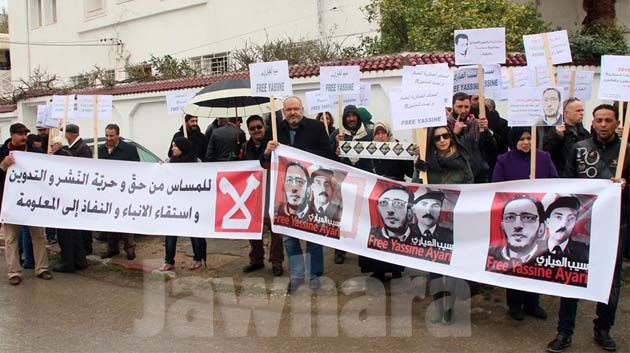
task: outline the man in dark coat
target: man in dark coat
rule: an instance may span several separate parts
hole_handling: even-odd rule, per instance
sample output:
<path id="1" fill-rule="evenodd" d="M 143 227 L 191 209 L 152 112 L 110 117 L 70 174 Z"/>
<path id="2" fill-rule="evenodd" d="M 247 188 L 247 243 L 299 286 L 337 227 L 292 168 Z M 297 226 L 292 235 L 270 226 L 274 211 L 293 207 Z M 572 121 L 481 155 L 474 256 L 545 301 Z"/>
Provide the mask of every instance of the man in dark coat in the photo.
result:
<path id="1" fill-rule="evenodd" d="M 213 130 L 212 135 L 208 143 L 204 161 L 208 162 L 225 161 L 231 161 L 238 160 L 240 152 L 246 141 L 246 135 L 240 128 L 239 118 L 229 118 L 228 123 L 218 128 Z"/>
<path id="2" fill-rule="evenodd" d="M 72 124 L 67 124 L 65 135 L 69 145 L 63 148 L 69 152 L 71 156 L 83 158 L 93 158 L 93 152 L 80 136 L 80 130 L 78 125 Z M 92 231 L 80 230 L 83 243 L 86 254 L 89 255 L 93 253 L 92 238 Z"/>
<path id="3" fill-rule="evenodd" d="M 208 144 L 208 139 L 201 131 L 198 124 L 198 117 L 187 114 L 184 119 L 185 119 L 185 124 L 187 131 L 188 138 L 192 144 L 195 152 L 195 156 L 200 160 L 203 160 L 205 156 Z M 174 134 L 168 149 L 168 157 L 171 158 L 172 156 L 171 143 L 178 137 L 183 137 L 184 135 L 183 130 L 184 126 L 182 125 L 176 133 Z"/>
<path id="4" fill-rule="evenodd" d="M 413 214 L 411 207 L 413 200 L 413 194 L 407 189 L 401 186 L 393 186 L 384 190 L 379 196 L 377 200 L 377 206 L 379 218 L 383 226 L 375 226 L 371 228 L 368 244 L 369 248 L 393 252 L 393 242 L 396 241 L 402 244 L 411 244 L 411 240 L 417 237 L 416 233 L 413 229 L 411 225 Z M 375 245 L 379 241 L 387 241 L 387 247 Z"/>
<path id="5" fill-rule="evenodd" d="M 98 155 L 99 159 L 130 161 L 140 161 L 136 147 L 121 140 L 119 126 L 115 124 L 108 124 L 105 129 L 106 143 L 98 148 Z M 108 245 L 108 251 L 100 256 L 103 258 L 110 258 L 119 254 L 119 244 L 120 240 L 124 240 L 124 247 L 128 260 L 132 260 L 136 258 L 135 249 L 135 244 L 133 234 L 118 233 L 111 232 L 107 233 Z"/>
<path id="6" fill-rule="evenodd" d="M 574 157 L 569 154 L 570 150 L 575 143 L 590 138 L 590 133 L 584 127 L 582 123 L 584 115 L 584 104 L 576 98 L 570 98 L 564 102 L 564 124 L 555 126 L 554 128 L 543 129 L 544 133 L 543 142 L 543 149 L 549 153 L 551 158 L 555 165 L 558 172 L 562 173 L 566 167 L 567 161 Z"/>
<path id="7" fill-rule="evenodd" d="M 10 153 L 14 151 L 39 152 L 37 151 L 29 150 L 26 140 L 29 129 L 24 125 L 20 123 L 15 123 L 10 126 L 10 132 L 11 136 L 0 148 L 0 203 L 1 205 L 5 181 L 8 168 L 15 163 L 15 158 Z M 5 252 L 9 282 L 12 285 L 19 285 L 22 281 L 22 270 L 19 257 L 18 242 L 22 225 L 4 223 L 4 227 L 6 247 Z M 44 235 L 44 229 L 40 227 L 29 226 L 33 247 L 33 251 L 35 263 L 35 272 L 38 277 L 47 280 L 52 279 L 52 275 L 48 269 L 48 257 L 46 249 L 46 241 Z"/>

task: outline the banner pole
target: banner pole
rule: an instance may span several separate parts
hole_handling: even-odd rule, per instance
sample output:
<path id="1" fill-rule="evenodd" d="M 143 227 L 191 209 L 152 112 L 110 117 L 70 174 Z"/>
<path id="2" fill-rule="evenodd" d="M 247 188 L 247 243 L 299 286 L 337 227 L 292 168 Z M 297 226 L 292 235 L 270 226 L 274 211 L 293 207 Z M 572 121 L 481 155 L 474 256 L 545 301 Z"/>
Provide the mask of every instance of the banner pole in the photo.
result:
<path id="1" fill-rule="evenodd" d="M 627 147 L 627 143 L 630 132 L 630 124 L 624 117 L 623 101 L 619 101 L 619 117 L 620 121 L 623 125 L 623 133 L 621 139 L 620 148 L 618 156 L 618 161 L 616 169 L 615 178 L 620 180 L 622 177 L 623 167 L 625 163 L 626 153 Z"/>
<path id="2" fill-rule="evenodd" d="M 186 122 L 186 114 L 184 114 L 182 120 L 183 124 L 182 127 L 183 133 L 185 138 L 188 139 L 187 125 Z"/>
<path id="3" fill-rule="evenodd" d="M 98 95 L 94 95 L 93 98 L 93 139 L 94 143 L 93 152 L 93 159 L 98 159 L 98 122 L 99 118 L 98 101 Z"/>
<path id="4" fill-rule="evenodd" d="M 576 72 L 573 68 L 571 71 L 570 85 L 569 88 L 569 97 L 574 97 L 575 93 L 576 74 Z"/>
<path id="5" fill-rule="evenodd" d="M 59 136 L 62 137 L 65 132 L 67 123 L 68 108 L 69 102 L 69 97 L 67 94 L 64 98 L 64 112 L 60 126 Z"/>
<path id="6" fill-rule="evenodd" d="M 278 141 L 277 132 L 277 121 L 276 116 L 275 97 L 271 95 L 270 100 L 270 108 L 271 112 L 270 113 L 270 117 L 272 129 L 272 139 L 275 143 L 276 142 Z"/>
<path id="7" fill-rule="evenodd" d="M 482 64 L 478 64 L 477 69 L 477 75 L 478 83 L 479 91 L 478 89 L 479 105 L 479 119 L 486 119 L 485 100 L 485 86 L 484 69 Z"/>
<path id="8" fill-rule="evenodd" d="M 338 98 L 338 125 L 339 133 L 343 133 L 343 95 L 339 95 Z"/>
<path id="9" fill-rule="evenodd" d="M 418 142 L 418 145 L 420 152 L 419 158 L 426 162 L 427 154 L 426 155 L 427 149 L 427 128 L 422 128 L 420 129 L 415 129 L 416 134 Z M 428 183 L 428 176 L 426 171 L 420 171 L 419 177 L 422 181 L 422 184 L 427 185 Z"/>

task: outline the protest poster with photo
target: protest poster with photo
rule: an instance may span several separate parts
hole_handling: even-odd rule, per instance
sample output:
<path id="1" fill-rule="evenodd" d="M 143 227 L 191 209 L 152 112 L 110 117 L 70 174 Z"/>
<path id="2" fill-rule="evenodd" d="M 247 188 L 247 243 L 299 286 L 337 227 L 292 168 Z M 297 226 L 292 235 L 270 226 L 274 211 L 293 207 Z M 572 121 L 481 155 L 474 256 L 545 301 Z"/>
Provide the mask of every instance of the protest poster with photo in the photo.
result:
<path id="1" fill-rule="evenodd" d="M 454 45 L 455 61 L 456 65 L 487 64 L 500 64 L 505 63 L 506 57 L 505 28 L 485 28 L 479 29 L 454 30 Z"/>
<path id="2" fill-rule="evenodd" d="M 594 75 L 593 71 L 576 70 L 575 72 L 574 91 L 572 95 L 573 96 L 584 102 L 591 99 L 592 91 L 592 87 Z M 571 85 L 572 70 L 557 69 L 557 86 L 564 87 L 565 86 L 568 92 Z"/>
<path id="3" fill-rule="evenodd" d="M 95 96 L 89 95 L 77 95 L 77 107 L 76 118 L 79 120 L 89 119 L 93 119 L 94 115 L 94 106 Z M 110 95 L 97 95 L 97 107 L 98 111 L 97 118 L 103 120 L 108 120 L 112 119 L 113 104 L 113 97 Z"/>
<path id="4" fill-rule="evenodd" d="M 439 91 L 444 98 L 445 106 L 450 108 L 452 106 L 453 84 L 453 71 L 451 71 L 446 63 L 429 65 L 403 66 L 402 81 L 402 88 L 407 91 L 422 90 L 431 87 Z"/>
<path id="5" fill-rule="evenodd" d="M 568 87 L 538 87 L 534 88 L 528 87 L 522 87 L 509 90 L 508 105 L 508 126 L 557 126 L 563 124 L 562 103 L 568 93 Z"/>
<path id="6" fill-rule="evenodd" d="M 392 130 L 398 130 L 423 128 L 446 125 L 446 117 L 444 100 L 438 91 L 429 89 L 422 91 L 405 91 L 400 87 L 389 90 L 389 96 L 392 125 Z"/>
<path id="7" fill-rule="evenodd" d="M 630 56 L 604 55 L 601 61 L 601 69 L 598 99 L 605 100 L 630 101 Z"/>
<path id="8" fill-rule="evenodd" d="M 333 96 L 346 95 L 360 95 L 360 68 L 357 64 L 353 66 L 324 66 L 320 67 L 320 91 L 325 94 Z"/>
<path id="9" fill-rule="evenodd" d="M 478 95 L 479 91 L 479 85 L 477 75 L 477 67 L 466 66 L 459 68 L 454 72 L 453 93 L 462 92 L 471 95 Z M 500 65 L 484 65 L 484 90 L 493 92 L 501 89 L 501 69 Z"/>
<path id="10" fill-rule="evenodd" d="M 503 287 L 551 295 L 607 302 L 616 258 L 608 255 L 617 251 L 619 223 L 609 221 L 620 217 L 620 187 L 608 180 L 558 179 L 523 180 L 479 185 L 421 185 L 394 181 L 281 144 L 272 155 L 269 208 L 274 232 L 386 262 L 420 270 Z"/>
<path id="11" fill-rule="evenodd" d="M 272 97 L 287 97 L 292 95 L 292 87 L 289 74 L 288 63 L 287 59 L 286 60 L 278 61 L 249 64 L 249 71 L 251 91 L 251 96 Z"/>
<path id="12" fill-rule="evenodd" d="M 196 163 L 161 164 L 65 157 L 21 152 L 15 152 L 16 163 L 7 172 L 0 221 L 6 223 L 57 228 L 66 228 L 71 222 L 73 229 L 115 232 L 209 238 L 261 239 L 266 174 L 258 161 L 246 161 L 208 164 Z"/>
<path id="13" fill-rule="evenodd" d="M 195 95 L 197 91 L 191 90 L 185 91 L 179 91 L 171 92 L 167 93 L 166 97 L 167 109 L 169 115 L 181 115 L 186 107 Z"/>
<path id="14" fill-rule="evenodd" d="M 586 287 L 588 280 L 592 207 L 597 197 L 596 195 L 545 193 L 508 193 L 496 193 L 492 207 L 490 240 L 486 267 L 486 271 L 559 283 L 573 286 Z"/>
<path id="15" fill-rule="evenodd" d="M 558 31 L 546 33 L 552 64 L 555 65 L 572 62 L 572 56 L 566 29 L 561 31 Z M 532 35 L 524 35 L 523 38 L 527 63 L 528 66 L 546 66 L 547 62 L 545 51 L 544 34 L 534 34 Z"/>

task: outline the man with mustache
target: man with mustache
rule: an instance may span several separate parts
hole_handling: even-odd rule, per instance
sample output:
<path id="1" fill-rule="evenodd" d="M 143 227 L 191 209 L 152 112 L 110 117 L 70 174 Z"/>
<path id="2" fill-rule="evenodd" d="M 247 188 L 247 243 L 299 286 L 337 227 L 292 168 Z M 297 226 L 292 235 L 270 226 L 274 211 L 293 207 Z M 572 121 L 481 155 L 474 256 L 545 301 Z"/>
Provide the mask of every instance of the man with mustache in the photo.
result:
<path id="1" fill-rule="evenodd" d="M 203 160 L 205 156 L 208 145 L 208 140 L 204 134 L 202 133 L 198 124 L 198 117 L 187 114 L 184 118 L 185 122 L 173 136 L 172 140 L 169 144 L 168 155 L 169 158 L 172 158 L 172 154 L 171 147 L 174 140 L 178 137 L 183 137 L 184 135 L 183 131 L 184 125 L 187 130 L 188 139 L 192 142 L 193 148 L 198 159 Z"/>
<path id="2" fill-rule="evenodd" d="M 308 171 L 301 165 L 295 162 L 290 162 L 287 166 L 285 171 L 284 186 L 283 190 L 284 190 L 286 202 L 280 205 L 277 211 L 277 215 L 288 216 L 293 215 L 302 220 L 306 219 L 309 211 L 308 204 L 308 200 L 310 185 Z"/>
<path id="3" fill-rule="evenodd" d="M 546 210 L 546 225 L 549 232 L 549 236 L 547 243 L 550 255 L 555 258 L 560 259 L 566 256 L 568 261 L 572 261 L 588 263 L 589 259 L 589 246 L 583 242 L 578 241 L 572 236 L 574 231 L 580 207 L 580 202 L 575 196 L 560 196 L 551 201 Z"/>
<path id="4" fill-rule="evenodd" d="M 439 243 L 453 245 L 453 233 L 451 229 L 441 227 L 438 223 L 443 203 L 445 196 L 443 192 L 439 191 L 433 191 L 429 190 L 415 200 L 413 208 L 417 218 L 417 224 L 413 225 L 417 229 L 415 233 L 419 236 L 413 238 L 411 241 L 413 245 L 421 245 L 426 242 L 430 242 L 434 239 Z"/>
<path id="5" fill-rule="evenodd" d="M 312 182 L 311 186 L 312 200 L 312 206 L 313 212 L 317 215 L 319 219 L 326 221 L 340 221 L 341 206 L 338 204 L 331 202 L 332 195 L 334 190 L 333 185 L 334 172 L 331 170 L 319 167 L 311 173 L 311 178 Z"/>
<path id="6" fill-rule="evenodd" d="M 386 240 L 388 243 L 387 250 L 392 250 L 392 240 L 396 240 L 399 242 L 409 244 L 411 239 L 415 237 L 415 233 L 412 233 L 411 222 L 413 217 L 413 213 L 411 207 L 413 200 L 413 194 L 408 190 L 401 186 L 393 186 L 384 190 L 377 199 L 377 206 L 378 214 L 383 226 L 373 227 L 370 233 L 370 238 L 373 237 L 378 240 Z"/>

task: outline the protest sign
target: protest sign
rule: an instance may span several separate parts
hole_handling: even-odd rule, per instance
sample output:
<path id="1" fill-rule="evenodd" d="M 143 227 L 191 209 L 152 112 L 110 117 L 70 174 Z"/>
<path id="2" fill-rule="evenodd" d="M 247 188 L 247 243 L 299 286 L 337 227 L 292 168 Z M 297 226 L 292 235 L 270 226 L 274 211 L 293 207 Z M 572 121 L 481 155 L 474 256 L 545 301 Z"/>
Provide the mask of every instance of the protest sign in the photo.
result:
<path id="1" fill-rule="evenodd" d="M 603 55 L 601 62 L 601 72 L 598 98 L 604 100 L 630 101 L 630 56 Z"/>
<path id="2" fill-rule="evenodd" d="M 360 82 L 360 95 L 346 95 L 342 96 L 342 103 L 344 107 L 348 105 L 362 106 L 364 107 L 369 105 L 371 97 L 371 84 Z M 339 102 L 339 96 L 329 96 L 330 104 L 333 107 L 337 106 Z"/>
<path id="3" fill-rule="evenodd" d="M 288 62 L 286 59 L 281 61 L 277 61 L 260 63 L 249 64 L 249 70 L 251 90 L 251 96 L 272 97 L 287 97 L 292 95 L 292 88 L 289 75 Z"/>
<path id="4" fill-rule="evenodd" d="M 265 173 L 258 161 L 249 161 L 205 164 L 197 163 L 159 164 L 64 157 L 21 152 L 14 152 L 16 163 L 8 170 L 3 197 L 1 221 L 6 223 L 57 228 L 67 228 L 70 223 L 73 229 L 116 232 L 210 238 L 260 239 L 262 231 L 262 213 L 265 188 Z"/>
<path id="5" fill-rule="evenodd" d="M 568 93 L 568 88 L 564 87 L 539 87 L 535 88 L 527 87 L 522 87 L 509 90 L 508 107 L 508 126 L 555 126 L 563 124 L 562 107 L 562 103 Z"/>
<path id="6" fill-rule="evenodd" d="M 505 28 L 485 28 L 479 29 L 454 30 L 454 43 L 455 61 L 456 65 L 485 64 L 498 64 L 505 63 L 506 57 Z"/>
<path id="7" fill-rule="evenodd" d="M 316 115 L 321 112 L 331 112 L 332 107 L 330 99 L 327 94 L 322 94 L 320 90 L 315 91 L 310 91 L 305 93 L 305 97 L 307 109 L 307 114 L 312 116 Z"/>
<path id="8" fill-rule="evenodd" d="M 439 91 L 440 95 L 444 97 L 445 107 L 452 107 L 453 83 L 453 72 L 449 69 L 448 65 L 444 63 L 445 64 L 407 66 L 403 66 L 402 83 L 402 88 L 407 91 L 422 90 L 431 87 Z"/>
<path id="9" fill-rule="evenodd" d="M 37 108 L 36 123 L 36 127 L 43 127 L 41 128 L 50 127 L 57 127 L 55 126 L 47 126 L 46 124 L 49 112 L 49 108 L 48 106 L 44 104 L 45 105 L 38 105 Z"/>
<path id="10" fill-rule="evenodd" d="M 478 74 L 478 70 L 476 66 L 471 67 L 463 67 L 458 69 L 454 72 L 453 93 L 462 92 L 472 95 L 478 95 L 479 91 Z M 501 70 L 499 65 L 484 65 L 484 87 L 486 91 L 495 91 L 501 89 Z"/>
<path id="11" fill-rule="evenodd" d="M 529 66 L 543 66 L 547 65 L 547 60 L 545 52 L 545 42 L 544 37 L 548 37 L 548 46 L 550 53 L 550 58 L 553 65 L 572 62 L 571 50 L 566 29 L 561 31 L 558 31 L 540 34 L 524 35 L 523 39 L 528 67 Z"/>
<path id="12" fill-rule="evenodd" d="M 89 95 L 77 95 L 77 107 L 76 118 L 80 120 L 94 119 L 94 108 L 95 96 Z M 98 95 L 96 100 L 98 108 L 97 109 L 98 112 L 96 116 L 99 119 L 104 120 L 108 120 L 112 119 L 112 112 L 113 108 L 112 103 L 113 97 L 110 95 Z"/>
<path id="13" fill-rule="evenodd" d="M 421 91 L 404 91 L 400 88 L 394 88 L 389 91 L 390 108 L 393 130 L 415 129 L 446 125 L 446 118 L 444 101 L 440 94 L 434 90 L 428 89 Z"/>
<path id="14" fill-rule="evenodd" d="M 550 295 L 607 302 L 611 286 L 615 261 L 618 242 L 619 222 L 611 221 L 620 218 L 620 188 L 609 180 L 551 179 L 533 181 L 527 180 L 477 185 L 425 185 L 401 183 L 281 144 L 271 156 L 269 214 L 274 232 L 371 258 L 420 270 L 487 284 Z M 579 205 L 575 224 L 545 223 L 543 216 L 532 218 L 536 226 L 526 228 L 527 241 L 510 223 L 515 214 L 524 218 L 527 213 L 538 214 L 538 201 L 548 213 L 557 207 L 559 198 L 569 194 L 571 202 Z M 307 187 L 285 189 L 289 178 L 294 181 L 323 178 L 334 187 L 330 197 L 312 202 L 312 190 Z M 563 240 L 556 233 L 562 227 L 566 228 L 562 235 L 582 248 L 582 253 L 552 257 L 548 246 Z M 528 256 L 521 257 L 524 248 L 509 245 L 513 237 L 518 237 L 520 243 L 527 242 Z M 551 234 L 548 239 L 535 234 Z M 327 209 L 322 212 L 320 203 L 327 205 Z"/>
<path id="15" fill-rule="evenodd" d="M 322 66 L 320 69 L 320 91 L 325 94 L 333 96 L 346 95 L 360 95 L 360 66 Z"/>
<path id="16" fill-rule="evenodd" d="M 414 152 L 418 145 L 408 143 L 398 142 L 355 141 L 345 141 L 340 143 L 339 147 L 340 151 L 340 157 L 351 158 L 382 159 L 407 160 L 415 160 L 417 157 Z"/>
<path id="17" fill-rule="evenodd" d="M 185 108 L 196 93 L 194 90 L 188 90 L 186 91 L 179 91 L 171 92 L 167 93 L 166 97 L 167 109 L 169 115 L 181 116 Z"/>
<path id="18" fill-rule="evenodd" d="M 573 96 L 585 102 L 591 99 L 592 91 L 592 86 L 594 75 L 594 71 L 587 71 L 579 70 L 575 71 L 559 69 L 557 71 L 557 85 L 560 87 L 565 87 L 569 92 L 569 96 Z M 571 94 L 570 90 L 573 73 L 575 74 L 573 85 L 573 91 Z"/>

